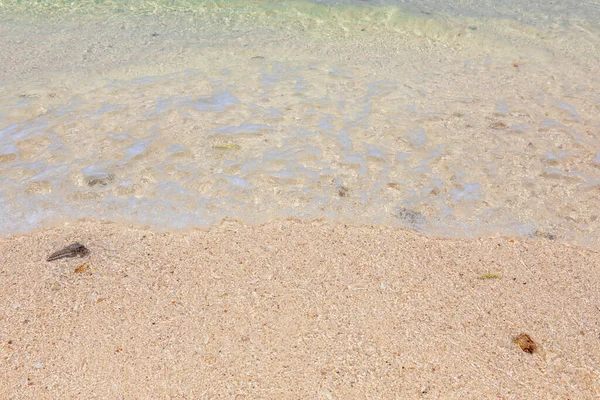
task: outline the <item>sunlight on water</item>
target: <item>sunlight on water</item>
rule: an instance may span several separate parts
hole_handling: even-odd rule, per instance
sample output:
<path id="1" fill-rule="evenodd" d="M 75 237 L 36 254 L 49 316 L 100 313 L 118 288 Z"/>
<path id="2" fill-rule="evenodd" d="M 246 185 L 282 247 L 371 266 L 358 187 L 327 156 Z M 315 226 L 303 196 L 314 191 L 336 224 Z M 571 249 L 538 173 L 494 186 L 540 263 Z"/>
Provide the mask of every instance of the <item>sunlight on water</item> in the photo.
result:
<path id="1" fill-rule="evenodd" d="M 0 224 L 7 235 L 69 218 L 98 217 L 150 224 L 159 228 L 206 227 L 228 216 L 253 223 L 288 217 L 329 219 L 350 223 L 403 226 L 431 234 L 466 237 L 491 234 L 530 235 L 598 247 L 600 188 L 600 98 L 595 55 L 582 50 L 599 39 L 594 31 L 585 31 L 585 41 L 578 36 L 584 24 L 552 31 L 503 20 L 481 20 L 447 14 L 442 18 L 408 13 L 389 3 L 383 7 L 330 6 L 311 3 L 217 2 L 157 2 L 152 9 L 150 2 L 59 2 L 1 3 L 15 11 L 29 3 L 29 12 L 64 14 L 64 9 L 92 14 L 86 36 L 73 45 L 73 59 L 40 51 L 47 64 L 39 65 L 25 58 L 10 72 L 3 72 L 6 89 L 0 93 Z M 69 34 L 81 33 L 73 22 L 53 22 L 47 46 L 69 42 Z M 117 11 L 124 14 L 99 25 L 94 23 Z M 193 18 L 183 19 L 176 12 L 193 10 Z M 32 40 L 27 31 L 14 42 Z M 138 15 L 167 13 L 157 19 Z"/>

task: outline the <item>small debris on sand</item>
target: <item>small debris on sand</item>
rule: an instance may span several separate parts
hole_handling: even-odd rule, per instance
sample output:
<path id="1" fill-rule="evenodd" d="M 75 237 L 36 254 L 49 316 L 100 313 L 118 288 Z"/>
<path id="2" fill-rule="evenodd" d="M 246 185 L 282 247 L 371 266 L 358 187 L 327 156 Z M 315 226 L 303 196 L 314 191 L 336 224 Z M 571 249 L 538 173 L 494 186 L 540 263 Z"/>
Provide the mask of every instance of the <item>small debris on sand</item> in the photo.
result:
<path id="1" fill-rule="evenodd" d="M 78 256 L 83 257 L 89 254 L 89 250 L 82 244 L 76 242 L 62 249 L 51 254 L 47 259 L 48 262 L 64 258 L 70 258 Z"/>
<path id="2" fill-rule="evenodd" d="M 497 130 L 502 130 L 507 129 L 508 126 L 503 122 L 498 121 L 490 124 L 490 128 Z"/>
<path id="3" fill-rule="evenodd" d="M 487 273 L 485 274 L 480 276 L 478 279 L 482 280 L 495 279 L 501 279 L 501 275 L 496 273 Z"/>
<path id="4" fill-rule="evenodd" d="M 520 334 L 514 338 L 514 342 L 519 345 L 520 348 L 525 352 L 531 354 L 536 353 L 538 350 L 538 345 L 528 334 L 522 333 Z"/>
<path id="5" fill-rule="evenodd" d="M 82 264 L 75 268 L 74 273 L 76 274 L 80 274 L 85 272 L 90 269 L 88 264 Z"/>

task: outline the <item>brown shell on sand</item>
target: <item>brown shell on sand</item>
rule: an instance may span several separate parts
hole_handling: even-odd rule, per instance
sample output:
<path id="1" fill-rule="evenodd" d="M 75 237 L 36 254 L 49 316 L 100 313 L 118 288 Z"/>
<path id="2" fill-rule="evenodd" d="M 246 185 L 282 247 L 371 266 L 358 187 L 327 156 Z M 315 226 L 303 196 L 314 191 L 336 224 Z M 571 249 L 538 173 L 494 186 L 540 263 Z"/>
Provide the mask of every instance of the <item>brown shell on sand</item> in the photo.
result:
<path id="1" fill-rule="evenodd" d="M 73 270 L 75 274 L 80 274 L 85 272 L 89 270 L 89 265 L 87 264 L 82 264 Z"/>
<path id="2" fill-rule="evenodd" d="M 527 334 L 523 333 L 521 333 L 513 339 L 516 344 L 518 344 L 521 349 L 525 352 L 531 354 L 536 353 L 538 350 L 538 346 L 536 342 Z"/>

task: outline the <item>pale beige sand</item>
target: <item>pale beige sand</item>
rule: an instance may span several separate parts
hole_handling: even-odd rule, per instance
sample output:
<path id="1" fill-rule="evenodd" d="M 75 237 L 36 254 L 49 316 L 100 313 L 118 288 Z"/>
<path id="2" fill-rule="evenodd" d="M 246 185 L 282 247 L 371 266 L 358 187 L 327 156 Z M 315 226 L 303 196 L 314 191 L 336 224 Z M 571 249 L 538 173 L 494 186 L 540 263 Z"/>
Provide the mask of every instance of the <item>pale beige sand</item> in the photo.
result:
<path id="1" fill-rule="evenodd" d="M 500 238 L 464 241 L 433 239 L 401 230 L 285 221 L 252 228 L 229 221 L 208 231 L 168 234 L 98 222 L 83 222 L 0 241 L 0 398 L 63 399 L 237 398 L 296 399 L 428 398 L 457 399 L 595 399 L 600 395 L 600 253 L 550 242 L 530 242 Z M 45 262 L 46 255 L 78 239 L 92 250 L 87 258 Z M 511 339 L 524 331 L 542 346 L 538 354 L 526 354 Z M 500 279 L 479 279 L 488 272 L 502 275 Z M 73 271 L 84 262 L 91 268 L 81 274 Z"/>

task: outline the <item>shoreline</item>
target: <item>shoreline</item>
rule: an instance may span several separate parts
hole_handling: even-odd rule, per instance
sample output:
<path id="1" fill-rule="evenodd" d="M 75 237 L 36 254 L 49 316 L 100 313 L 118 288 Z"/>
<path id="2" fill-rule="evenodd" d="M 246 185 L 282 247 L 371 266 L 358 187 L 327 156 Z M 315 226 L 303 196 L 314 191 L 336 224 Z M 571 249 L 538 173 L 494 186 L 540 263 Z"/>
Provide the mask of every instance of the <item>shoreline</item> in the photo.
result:
<path id="1" fill-rule="evenodd" d="M 493 228 L 502 234 L 539 232 L 591 248 L 599 248 L 597 206 L 598 200 L 594 102 L 596 75 L 592 74 L 597 56 L 570 45 L 574 33 L 563 36 L 570 41 L 550 42 L 555 33 L 496 23 L 449 22 L 448 29 L 427 23 L 402 26 L 399 31 L 380 24 L 364 31 L 358 24 L 346 30 L 334 23 L 312 31 L 310 25 L 288 25 L 285 42 L 275 40 L 271 16 L 259 22 L 244 17 L 234 31 L 214 21 L 207 24 L 170 17 L 121 15 L 88 23 L 36 21 L 19 27 L 19 20 L 0 22 L 7 50 L 1 73 L 6 85 L 1 128 L 7 140 L 0 150 L 0 174 L 5 177 L 5 213 L 0 213 L 6 233 L 14 227 L 44 223 L 55 215 L 76 219 L 88 215 L 116 219 L 135 213 L 145 222 L 169 225 L 200 225 L 231 214 L 251 222 L 254 215 L 266 221 L 291 215 L 321 217 L 331 210 L 342 218 L 386 225 L 425 226 L 428 234 L 443 234 L 444 229 L 487 234 Z M 263 83 L 277 75 L 277 85 L 263 93 Z M 136 83 L 139 78 L 152 78 L 146 86 Z"/>
<path id="2" fill-rule="evenodd" d="M 327 217 L 320 217 L 308 218 L 296 217 L 278 218 L 271 220 L 248 221 L 241 219 L 226 216 L 219 220 L 202 226 L 187 225 L 179 227 L 132 221 L 117 221 L 111 218 L 104 218 L 88 217 L 62 220 L 57 218 L 47 221 L 42 225 L 22 231 L 15 231 L 5 235 L 0 234 L 0 240 L 11 240 L 19 238 L 42 234 L 48 231 L 62 231 L 74 226 L 101 225 L 110 225 L 117 229 L 124 230 L 149 231 L 160 235 L 167 235 L 184 236 L 201 232 L 208 233 L 212 231 L 219 230 L 222 226 L 230 224 L 243 226 L 249 229 L 262 229 L 272 225 L 284 224 L 321 225 L 333 227 L 343 227 L 353 229 L 365 229 L 385 231 L 398 231 L 417 236 L 425 240 L 466 242 L 485 241 L 491 240 L 520 242 L 573 248 L 600 253 L 600 248 L 571 241 L 540 229 L 526 233 L 507 233 L 492 229 L 468 236 L 447 236 L 439 231 L 424 231 L 408 226 L 379 223 L 366 224 L 362 222 L 331 219 Z M 448 232 L 450 228 L 443 231 Z"/>
<path id="3" fill-rule="evenodd" d="M 590 399 L 600 395 L 600 330 L 600 287 L 600 252 L 554 242 L 499 238 L 465 240 L 428 238 L 408 230 L 289 220 L 250 226 L 227 220 L 212 229 L 170 233 L 90 220 L 0 239 L 0 306 L 3 322 L 0 332 L 3 382 L 0 391 L 7 398 L 123 397 L 128 398 L 357 398 L 370 396 L 392 398 L 512 398 L 568 397 Z M 45 262 L 47 255 L 75 241 L 80 241 L 91 251 L 87 257 Z M 529 334 L 539 347 L 533 354 L 525 353 L 512 340 L 521 333 Z"/>

